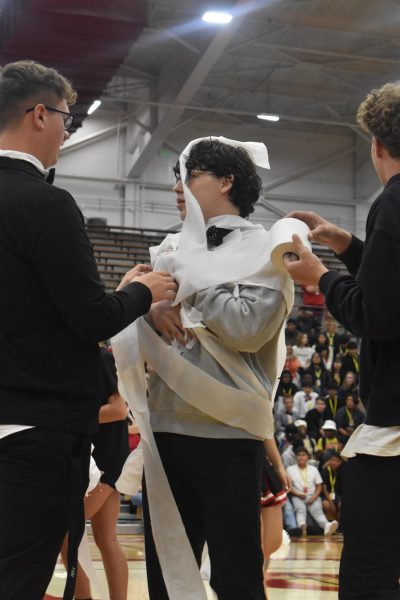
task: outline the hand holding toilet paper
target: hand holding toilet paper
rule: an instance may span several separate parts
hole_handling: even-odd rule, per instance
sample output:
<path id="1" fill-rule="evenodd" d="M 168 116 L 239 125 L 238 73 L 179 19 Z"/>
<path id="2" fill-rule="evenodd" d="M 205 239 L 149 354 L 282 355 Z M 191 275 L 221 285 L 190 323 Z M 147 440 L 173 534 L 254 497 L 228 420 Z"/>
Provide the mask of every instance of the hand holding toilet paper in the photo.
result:
<path id="1" fill-rule="evenodd" d="M 328 270 L 317 256 L 312 253 L 310 243 L 307 236 L 310 228 L 303 222 L 289 217 L 280 220 L 276 222 L 270 231 L 271 237 L 271 261 L 277 269 L 284 272 L 288 272 L 290 276 L 295 282 L 307 285 L 318 285 L 321 276 Z"/>

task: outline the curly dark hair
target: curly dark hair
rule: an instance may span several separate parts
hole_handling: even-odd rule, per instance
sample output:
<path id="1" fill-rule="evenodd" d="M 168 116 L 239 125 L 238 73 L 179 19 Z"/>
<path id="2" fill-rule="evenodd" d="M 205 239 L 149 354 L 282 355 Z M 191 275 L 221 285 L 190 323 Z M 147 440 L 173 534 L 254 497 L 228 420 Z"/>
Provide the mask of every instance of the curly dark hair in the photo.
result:
<path id="1" fill-rule="evenodd" d="M 10 125 L 18 122 L 24 115 L 27 108 L 38 103 L 50 104 L 58 99 L 58 101 L 65 99 L 69 105 L 75 104 L 77 95 L 69 81 L 54 69 L 30 60 L 25 60 L 7 64 L 0 69 L 0 132 Z"/>
<path id="2" fill-rule="evenodd" d="M 262 186 L 262 182 L 256 171 L 256 167 L 251 157 L 246 150 L 241 147 L 236 147 L 229 145 L 217 140 L 208 139 L 198 142 L 191 150 L 190 155 L 186 161 L 186 167 L 188 171 L 197 169 L 202 170 L 211 171 L 218 177 L 233 175 L 233 184 L 229 194 L 229 199 L 239 210 L 240 216 L 246 218 L 250 213 L 254 212 L 254 204 L 258 201 Z"/>
<path id="3" fill-rule="evenodd" d="M 359 107 L 357 114 L 357 121 L 362 129 L 379 140 L 387 150 L 390 156 L 395 159 L 400 158 L 400 82 L 389 83 L 378 89 L 373 89 Z"/>

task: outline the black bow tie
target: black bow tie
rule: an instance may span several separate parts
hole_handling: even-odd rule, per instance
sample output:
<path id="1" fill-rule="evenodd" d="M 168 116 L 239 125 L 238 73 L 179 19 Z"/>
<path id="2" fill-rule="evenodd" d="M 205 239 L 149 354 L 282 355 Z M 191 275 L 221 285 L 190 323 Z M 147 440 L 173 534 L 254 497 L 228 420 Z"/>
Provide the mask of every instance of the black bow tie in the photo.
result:
<path id="1" fill-rule="evenodd" d="M 222 228 L 213 225 L 207 229 L 206 233 L 208 245 L 210 247 L 216 247 L 221 245 L 224 237 L 233 230 L 230 229 Z"/>
<path id="2" fill-rule="evenodd" d="M 54 182 L 55 174 L 55 168 L 50 168 L 45 176 L 45 179 L 47 183 L 51 184 Z"/>

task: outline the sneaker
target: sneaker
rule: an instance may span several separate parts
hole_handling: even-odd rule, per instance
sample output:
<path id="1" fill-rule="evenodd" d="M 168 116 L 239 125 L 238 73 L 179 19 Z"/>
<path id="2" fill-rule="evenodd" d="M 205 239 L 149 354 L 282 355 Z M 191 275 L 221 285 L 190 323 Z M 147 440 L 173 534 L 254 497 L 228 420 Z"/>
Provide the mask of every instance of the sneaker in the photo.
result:
<path id="1" fill-rule="evenodd" d="M 338 528 L 339 524 L 338 521 L 334 520 L 335 521 L 329 522 L 326 524 L 324 531 L 324 536 L 329 536 L 333 535 Z"/>

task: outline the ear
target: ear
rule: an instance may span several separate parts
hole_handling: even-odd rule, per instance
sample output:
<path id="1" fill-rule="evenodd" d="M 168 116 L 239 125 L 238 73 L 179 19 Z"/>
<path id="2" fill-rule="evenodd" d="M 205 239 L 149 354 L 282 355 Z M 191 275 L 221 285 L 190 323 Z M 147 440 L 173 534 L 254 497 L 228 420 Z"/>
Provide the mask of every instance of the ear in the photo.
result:
<path id="1" fill-rule="evenodd" d="M 234 175 L 227 175 L 221 178 L 220 177 L 221 185 L 221 192 L 224 194 L 228 194 L 229 196 L 229 193 L 233 185 L 234 179 Z"/>
<path id="2" fill-rule="evenodd" d="M 37 104 L 32 114 L 33 118 L 34 126 L 35 124 L 36 129 L 40 130 L 44 129 L 45 125 L 46 117 L 45 108 L 44 104 Z"/>
<path id="3" fill-rule="evenodd" d="M 373 154 L 379 158 L 382 158 L 384 154 L 385 149 L 382 143 L 378 138 L 374 137 L 372 139 L 372 150 Z"/>

